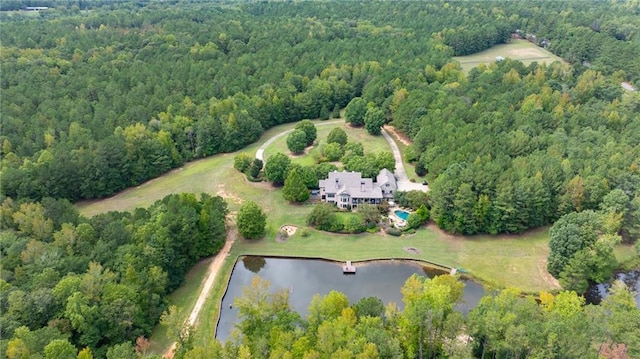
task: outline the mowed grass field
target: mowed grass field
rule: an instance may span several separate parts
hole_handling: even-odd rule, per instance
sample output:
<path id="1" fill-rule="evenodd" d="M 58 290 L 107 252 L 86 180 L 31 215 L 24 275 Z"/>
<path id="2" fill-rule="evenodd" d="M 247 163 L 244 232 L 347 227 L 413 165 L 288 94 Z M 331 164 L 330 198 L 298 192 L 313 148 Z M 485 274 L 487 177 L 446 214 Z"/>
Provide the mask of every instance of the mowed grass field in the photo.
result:
<path id="1" fill-rule="evenodd" d="M 500 56 L 504 58 L 522 61 L 526 66 L 534 62 L 550 64 L 555 61 L 566 63 L 563 59 L 553 54 L 545 49 L 534 44 L 526 40 L 518 39 L 512 39 L 510 43 L 497 45 L 486 50 L 471 55 L 454 57 L 461 65 L 464 71 L 466 72 L 482 63 L 489 64 L 496 61 L 496 57 Z"/>
<path id="2" fill-rule="evenodd" d="M 277 139 L 266 148 L 264 152 L 264 158 L 267 159 L 271 156 L 279 152 L 286 154 L 292 159 L 292 162 L 305 166 L 316 164 L 314 159 L 321 155 L 319 147 L 323 144 L 326 144 L 326 140 L 329 133 L 336 127 L 344 130 L 347 134 L 350 142 L 358 142 L 362 143 L 366 153 L 377 153 L 381 151 L 390 151 L 389 146 L 383 136 L 372 136 L 368 134 L 364 128 L 355 128 L 347 126 L 345 122 L 336 123 L 332 122 L 316 122 L 317 134 L 316 144 L 312 147 L 308 148 L 304 155 L 292 155 L 288 149 L 286 141 L 287 137 L 286 135 Z"/>

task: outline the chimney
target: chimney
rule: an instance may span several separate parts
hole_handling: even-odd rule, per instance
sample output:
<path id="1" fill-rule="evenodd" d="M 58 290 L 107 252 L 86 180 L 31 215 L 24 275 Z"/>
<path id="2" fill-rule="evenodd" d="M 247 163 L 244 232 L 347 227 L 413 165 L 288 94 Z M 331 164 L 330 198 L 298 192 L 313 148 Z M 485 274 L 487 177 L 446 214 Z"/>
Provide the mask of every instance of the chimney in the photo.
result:
<path id="1" fill-rule="evenodd" d="M 365 192 L 365 181 L 362 181 L 360 182 L 361 186 L 361 192 Z"/>

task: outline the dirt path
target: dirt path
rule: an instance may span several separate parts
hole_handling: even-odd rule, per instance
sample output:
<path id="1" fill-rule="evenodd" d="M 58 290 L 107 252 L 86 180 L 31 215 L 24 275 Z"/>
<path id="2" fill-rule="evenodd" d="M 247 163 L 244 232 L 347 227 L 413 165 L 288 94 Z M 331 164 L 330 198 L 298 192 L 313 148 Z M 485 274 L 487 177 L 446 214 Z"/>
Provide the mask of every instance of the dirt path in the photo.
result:
<path id="1" fill-rule="evenodd" d="M 194 326 L 197 320 L 203 306 L 210 293 L 212 287 L 225 259 L 229 253 L 232 245 L 237 235 L 235 224 L 231 224 L 228 229 L 225 245 L 223 247 L 210 264 L 207 271 L 202 289 L 190 314 L 186 321 L 189 326 Z M 164 352 L 163 358 L 172 359 L 174 354 L 176 344 L 175 341 L 165 353 Z"/>
<path id="2" fill-rule="evenodd" d="M 388 125 L 383 126 L 383 128 L 387 131 L 391 133 L 398 141 L 407 146 L 411 145 L 412 144 L 412 140 L 407 136 L 403 134 L 402 134 L 395 129 L 395 127 Z"/>

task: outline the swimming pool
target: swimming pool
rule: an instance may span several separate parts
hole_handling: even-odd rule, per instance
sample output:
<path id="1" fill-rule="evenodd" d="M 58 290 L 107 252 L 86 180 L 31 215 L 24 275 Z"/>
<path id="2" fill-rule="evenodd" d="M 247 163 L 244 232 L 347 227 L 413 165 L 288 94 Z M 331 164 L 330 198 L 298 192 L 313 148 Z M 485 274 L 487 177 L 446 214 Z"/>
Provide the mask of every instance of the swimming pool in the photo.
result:
<path id="1" fill-rule="evenodd" d="M 397 216 L 402 219 L 406 221 L 410 213 L 406 211 L 402 210 L 395 210 L 394 213 Z"/>

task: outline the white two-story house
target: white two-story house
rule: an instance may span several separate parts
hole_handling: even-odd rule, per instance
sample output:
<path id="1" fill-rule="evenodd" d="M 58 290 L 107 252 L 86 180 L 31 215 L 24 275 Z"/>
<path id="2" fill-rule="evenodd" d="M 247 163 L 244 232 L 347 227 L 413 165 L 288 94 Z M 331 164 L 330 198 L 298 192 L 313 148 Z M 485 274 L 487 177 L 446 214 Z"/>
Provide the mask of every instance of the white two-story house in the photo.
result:
<path id="1" fill-rule="evenodd" d="M 376 178 L 376 182 L 369 178 L 362 178 L 361 173 L 357 172 L 337 171 L 330 172 L 327 179 L 319 181 L 320 197 L 322 201 L 336 204 L 340 208 L 345 209 L 356 208 L 361 204 L 380 204 L 383 199 L 392 199 L 397 187 L 395 176 L 388 169 L 382 169 Z"/>

